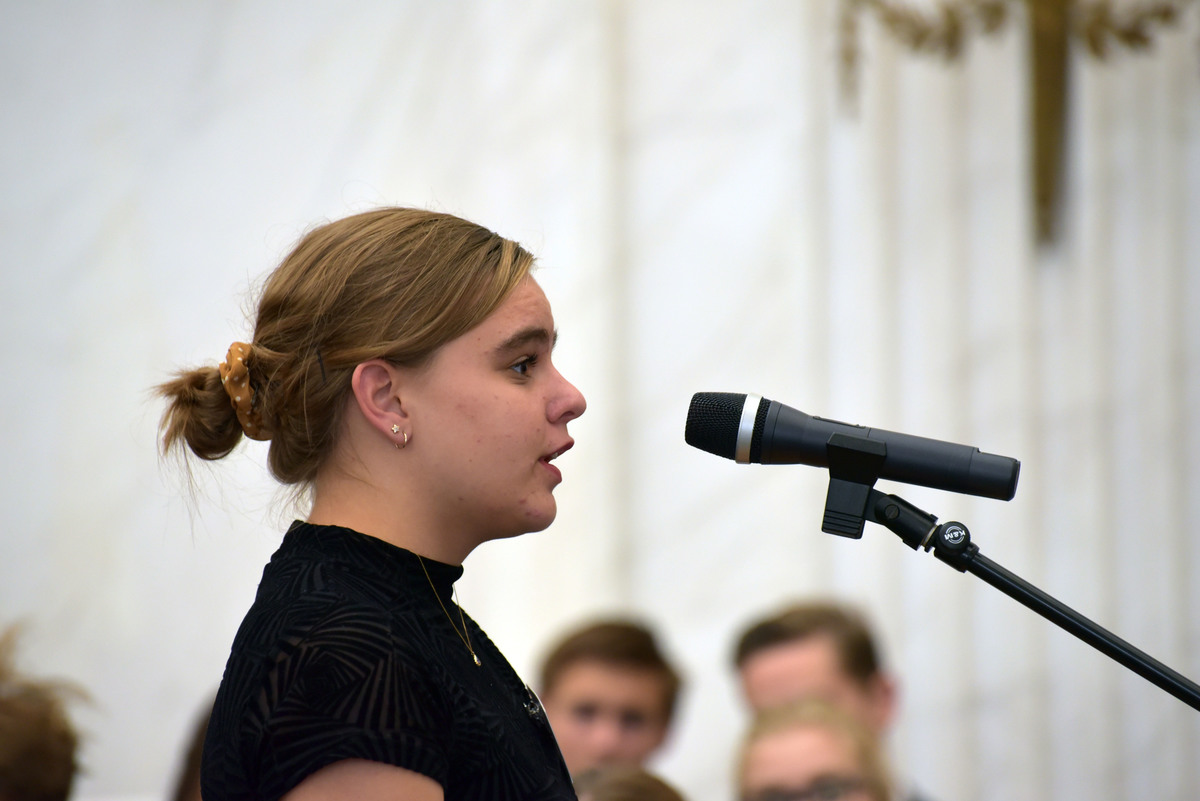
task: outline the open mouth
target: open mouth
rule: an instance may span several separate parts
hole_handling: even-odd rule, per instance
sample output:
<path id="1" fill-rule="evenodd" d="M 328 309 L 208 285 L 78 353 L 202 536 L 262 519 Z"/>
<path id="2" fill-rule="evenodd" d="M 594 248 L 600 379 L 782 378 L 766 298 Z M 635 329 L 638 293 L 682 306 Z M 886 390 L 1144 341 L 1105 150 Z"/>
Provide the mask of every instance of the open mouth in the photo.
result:
<path id="1" fill-rule="evenodd" d="M 560 456 L 572 447 L 573 447 L 574 442 L 569 442 L 557 450 L 549 454 L 542 457 L 541 461 L 548 464 L 552 461 Z"/>

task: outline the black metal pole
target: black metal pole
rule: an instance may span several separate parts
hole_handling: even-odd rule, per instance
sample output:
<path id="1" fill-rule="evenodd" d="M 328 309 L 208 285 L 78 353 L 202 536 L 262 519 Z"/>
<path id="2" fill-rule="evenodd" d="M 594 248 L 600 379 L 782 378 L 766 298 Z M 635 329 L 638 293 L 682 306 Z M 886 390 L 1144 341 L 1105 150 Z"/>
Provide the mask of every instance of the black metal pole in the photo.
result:
<path id="1" fill-rule="evenodd" d="M 1195 709 L 1200 710 L 1200 686 L 1094 622 L 1078 613 L 981 554 L 976 554 L 966 570 L 1013 598 Z"/>
<path id="2" fill-rule="evenodd" d="M 867 505 L 867 518 L 888 528 L 901 537 L 902 541 L 914 549 L 922 548 L 962 572 L 970 572 L 1195 709 L 1200 710 L 1200 686 L 981 554 L 978 547 L 971 542 L 969 530 L 959 522 L 936 523 L 936 518 L 895 495 L 885 495 L 871 488 Z"/>

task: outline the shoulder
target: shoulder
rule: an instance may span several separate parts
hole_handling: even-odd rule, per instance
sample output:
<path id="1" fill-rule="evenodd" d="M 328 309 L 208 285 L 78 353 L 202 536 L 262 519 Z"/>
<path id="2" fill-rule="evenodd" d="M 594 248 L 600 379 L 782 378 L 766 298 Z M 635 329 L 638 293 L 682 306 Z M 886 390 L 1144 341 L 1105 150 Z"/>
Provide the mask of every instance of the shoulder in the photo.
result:
<path id="1" fill-rule="evenodd" d="M 407 775 L 433 783 L 446 776 L 450 726 L 444 682 L 432 672 L 417 640 L 377 607 L 345 598 L 304 598 L 281 610 L 269 625 L 248 620 L 231 657 L 214 708 L 211 739 L 206 756 L 224 777 L 210 776 L 218 785 L 235 775 L 246 777 L 257 798 L 274 798 L 300 789 L 310 778 L 343 763 L 367 762 L 393 768 L 371 778 L 372 782 Z M 296 799 L 375 797 L 344 793 L 340 795 L 298 795 Z M 393 797 L 434 798 L 423 794 L 393 793 Z M 344 774 L 349 780 L 361 780 L 358 770 Z M 309 789 L 328 789 L 337 786 L 321 783 Z M 331 774 L 341 778 L 344 766 Z"/>
<path id="2" fill-rule="evenodd" d="M 418 615 L 392 609 L 340 586 L 338 582 L 325 582 L 321 590 L 300 592 L 280 591 L 261 592 L 241 625 L 233 645 L 214 712 L 218 722 L 227 722 L 254 739 L 277 736 L 281 730 L 298 731 L 310 725 L 325 729 L 331 723 L 370 728 L 397 726 L 394 720 L 369 719 L 376 706 L 426 722 L 431 730 L 438 730 L 447 703 L 444 677 L 428 656 L 428 628 Z"/>
<path id="3" fill-rule="evenodd" d="M 319 554 L 284 545 L 264 571 L 253 605 L 244 619 L 234 643 L 234 652 L 271 649 L 273 658 L 286 658 L 293 652 L 328 648 L 358 652 L 362 658 L 374 658 L 405 651 L 419 653 L 428 629 L 411 597 L 379 573 L 352 563 L 338 554 L 323 559 Z"/>
<path id="4" fill-rule="evenodd" d="M 281 599 L 279 603 L 257 604 L 247 616 L 235 642 L 229 666 L 247 671 L 246 679 L 256 685 L 256 693 L 265 689 L 276 705 L 303 698 L 311 704 L 345 687 L 369 685 L 421 684 L 426 694 L 432 691 L 433 665 L 427 657 L 429 632 L 420 619 L 344 593 L 328 591 Z"/>
<path id="5" fill-rule="evenodd" d="M 294 592 L 268 586 L 264 579 L 254 603 L 242 621 L 233 644 L 232 659 L 250 659 L 261 664 L 262 660 L 276 661 L 290 658 L 298 654 L 328 647 L 372 651 L 387 651 L 393 641 L 391 616 L 382 605 L 365 601 L 335 587 L 327 586 L 320 591 Z"/>

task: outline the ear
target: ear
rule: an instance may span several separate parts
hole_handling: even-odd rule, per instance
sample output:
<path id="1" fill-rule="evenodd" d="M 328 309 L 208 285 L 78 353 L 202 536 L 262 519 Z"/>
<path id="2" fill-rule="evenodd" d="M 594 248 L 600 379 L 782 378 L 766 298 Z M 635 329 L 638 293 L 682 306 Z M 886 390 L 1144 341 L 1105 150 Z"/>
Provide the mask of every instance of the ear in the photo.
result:
<path id="1" fill-rule="evenodd" d="M 358 409 L 369 425 L 384 434 L 390 441 L 396 437 L 391 428 L 395 425 L 405 428 L 408 418 L 401 403 L 400 370 L 382 359 L 375 359 L 358 364 L 352 374 L 351 387 Z"/>
<path id="2" fill-rule="evenodd" d="M 868 712 L 872 726 L 881 735 L 886 732 L 892 721 L 896 711 L 898 692 L 895 680 L 887 674 L 880 673 L 868 679 L 867 696 L 869 707 Z"/>
<path id="3" fill-rule="evenodd" d="M 653 753 L 657 751 L 662 747 L 666 740 L 670 730 L 670 721 L 662 716 L 657 723 L 657 730 L 653 736 L 653 745 L 648 749 L 648 753 Z"/>

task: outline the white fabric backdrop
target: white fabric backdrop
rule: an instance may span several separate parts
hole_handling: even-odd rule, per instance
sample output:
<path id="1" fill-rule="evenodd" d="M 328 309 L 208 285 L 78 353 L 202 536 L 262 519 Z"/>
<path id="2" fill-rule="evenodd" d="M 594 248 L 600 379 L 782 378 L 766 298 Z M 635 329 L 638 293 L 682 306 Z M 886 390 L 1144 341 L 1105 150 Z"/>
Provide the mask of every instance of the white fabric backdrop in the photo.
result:
<path id="1" fill-rule="evenodd" d="M 175 366 L 219 359 L 230 341 L 245 336 L 252 287 L 311 222 L 393 202 L 464 213 L 536 250 L 563 337 L 555 360 L 590 398 L 564 469 L 559 519 L 548 532 L 484 547 L 469 559 L 460 598 L 527 677 L 550 639 L 581 616 L 620 609 L 649 617 L 685 670 L 689 683 L 675 734 L 656 766 L 694 801 L 728 799 L 731 752 L 744 723 L 727 661 L 738 626 L 793 595 L 833 592 L 865 606 L 902 681 L 902 711 L 891 749 L 899 768 L 936 799 L 1193 799 L 1200 784 L 1200 715 L 977 579 L 957 573 L 874 526 L 856 543 L 818 532 L 825 478 L 817 469 L 742 467 L 685 447 L 681 431 L 693 391 L 757 392 L 815 414 L 963 442 L 1023 459 L 1021 489 L 1010 504 L 880 484 L 935 514 L 968 522 L 984 554 L 1188 676 L 1200 676 L 1200 538 L 1187 510 L 1200 485 L 1200 322 L 1200 16 L 1194 6 L 1149 54 L 1072 62 L 1065 239 L 1048 252 L 1030 244 L 1027 49 L 1020 27 L 972 45 L 957 68 L 907 53 L 864 16 L 862 89 L 853 115 L 836 92 L 836 0 L 270 3 L 59 2 L 0 6 L 0 331 L 8 384 L 0 418 L 7 520 L 0 534 L 0 618 L 25 621 L 23 667 L 85 683 L 95 700 L 76 712 L 87 733 L 79 799 L 162 797 L 167 791 L 186 729 L 218 680 L 231 636 L 291 513 L 265 474 L 260 444 L 196 476 L 197 496 L 154 453 L 158 407 L 148 390 Z"/>

